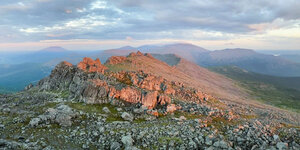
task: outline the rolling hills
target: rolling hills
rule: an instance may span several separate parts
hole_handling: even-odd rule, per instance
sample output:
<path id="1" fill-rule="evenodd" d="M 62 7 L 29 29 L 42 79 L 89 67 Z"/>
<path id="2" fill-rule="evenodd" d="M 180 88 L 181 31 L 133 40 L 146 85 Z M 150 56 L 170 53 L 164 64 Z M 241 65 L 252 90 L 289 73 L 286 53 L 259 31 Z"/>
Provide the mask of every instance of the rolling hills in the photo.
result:
<path id="1" fill-rule="evenodd" d="M 224 67 L 213 67 L 209 69 L 211 70 L 224 75 L 238 82 L 240 86 L 244 87 L 249 90 L 247 91 L 258 100 L 270 105 L 272 105 L 283 108 L 293 110 L 299 112 L 300 104 L 300 77 L 279 77 L 260 74 L 247 71 L 239 68 L 235 66 L 228 66 Z"/>
<path id="2" fill-rule="evenodd" d="M 249 71 L 267 75 L 289 77 L 300 76 L 300 63 L 293 62 L 278 56 L 264 54 L 258 53 L 252 50 L 244 49 L 226 49 L 224 50 L 219 50 L 201 54 L 201 59 L 198 59 L 197 64 L 208 67 L 223 66 L 233 65 Z"/>
<path id="3" fill-rule="evenodd" d="M 148 53 L 161 54 L 175 54 L 185 59 L 195 63 L 201 66 L 208 67 L 224 66 L 233 65 L 249 71 L 267 75 L 287 77 L 295 77 L 300 76 L 300 64 L 285 57 L 277 56 L 270 54 L 265 54 L 248 49 L 240 49 L 242 48 L 230 49 L 218 50 L 210 51 L 192 44 L 188 44 L 178 43 L 180 44 L 158 45 L 147 45 L 138 47 L 134 47 L 128 46 L 117 49 L 111 50 L 107 50 L 99 52 L 97 56 L 105 60 L 108 56 L 119 55 L 125 56 L 131 52 L 135 52 L 138 50 Z"/>

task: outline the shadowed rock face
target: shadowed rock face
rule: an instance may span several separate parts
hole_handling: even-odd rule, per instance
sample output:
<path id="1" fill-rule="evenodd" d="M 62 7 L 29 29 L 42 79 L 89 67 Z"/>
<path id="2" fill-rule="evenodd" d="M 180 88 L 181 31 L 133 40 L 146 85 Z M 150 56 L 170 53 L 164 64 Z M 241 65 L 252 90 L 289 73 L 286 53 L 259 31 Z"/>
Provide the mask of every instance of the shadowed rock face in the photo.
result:
<path id="1" fill-rule="evenodd" d="M 84 102 L 92 104 L 97 103 L 113 103 L 119 100 L 130 103 L 139 103 L 149 109 L 153 109 L 159 105 L 166 106 L 172 103 L 171 97 L 194 102 L 203 102 L 210 97 L 210 96 L 192 88 L 184 87 L 183 83 L 169 81 L 161 77 L 142 71 L 126 71 L 112 72 L 104 65 L 102 65 L 99 59 L 94 60 L 90 58 L 84 58 L 76 67 L 65 61 L 56 66 L 49 77 L 40 81 L 38 85 L 42 90 L 67 90 L 69 93 L 69 98 L 74 98 Z M 113 56 L 105 63 L 113 66 L 127 59 L 127 57 L 118 56 L 118 57 Z M 145 55 L 139 52 L 135 53 L 131 53 L 128 57 L 149 57 L 155 59 L 149 54 Z M 175 109 L 170 106 L 170 113 Z"/>

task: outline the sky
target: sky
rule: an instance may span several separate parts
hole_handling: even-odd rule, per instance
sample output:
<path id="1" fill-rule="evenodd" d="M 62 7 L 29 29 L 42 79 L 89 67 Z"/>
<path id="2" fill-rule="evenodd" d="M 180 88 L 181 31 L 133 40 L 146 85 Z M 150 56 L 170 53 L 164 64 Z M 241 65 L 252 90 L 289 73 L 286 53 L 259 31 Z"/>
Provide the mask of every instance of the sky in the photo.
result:
<path id="1" fill-rule="evenodd" d="M 106 0 L 0 0 L 0 51 L 9 51 L 36 50 L 51 46 L 60 46 L 72 50 L 98 50 L 118 47 L 127 45 L 138 46 L 146 44 L 183 43 L 191 43 L 212 50 L 230 48 L 246 48 L 260 50 L 300 50 L 300 0 L 190 0 Z"/>

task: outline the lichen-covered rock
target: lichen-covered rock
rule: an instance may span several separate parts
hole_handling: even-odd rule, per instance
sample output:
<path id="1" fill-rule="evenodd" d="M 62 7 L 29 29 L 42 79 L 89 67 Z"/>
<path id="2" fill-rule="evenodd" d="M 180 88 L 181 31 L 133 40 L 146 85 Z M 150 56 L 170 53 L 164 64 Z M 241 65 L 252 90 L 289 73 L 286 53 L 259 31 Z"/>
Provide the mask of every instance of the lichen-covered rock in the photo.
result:
<path id="1" fill-rule="evenodd" d="M 126 112 L 123 112 L 121 116 L 124 120 L 129 121 L 133 121 L 133 119 L 134 119 L 132 115 Z"/>
<path id="2" fill-rule="evenodd" d="M 288 149 L 288 144 L 283 142 L 278 142 L 276 145 L 276 146 L 279 150 L 283 150 Z"/>
<path id="3" fill-rule="evenodd" d="M 26 90 L 26 91 L 34 87 L 32 83 L 31 83 L 25 87 L 24 90 Z"/>
<path id="4" fill-rule="evenodd" d="M 110 150 L 121 150 L 121 144 L 117 142 L 113 142 L 110 147 Z"/>
<path id="5" fill-rule="evenodd" d="M 35 118 L 31 119 L 31 121 L 29 123 L 29 124 L 31 127 L 35 127 L 39 125 L 41 123 L 41 119 L 39 118 Z"/>
<path id="6" fill-rule="evenodd" d="M 102 112 L 109 114 L 107 113 L 111 113 L 108 107 L 103 107 L 102 111 L 104 111 Z"/>
<path id="7" fill-rule="evenodd" d="M 59 105 L 59 106 L 54 109 L 55 108 L 48 108 L 44 114 L 42 115 L 40 115 L 36 118 L 31 119 L 31 120 L 29 123 L 30 126 L 35 127 L 41 124 L 43 124 L 49 122 L 56 123 L 62 126 L 66 126 L 64 127 L 71 126 L 72 124 L 72 118 L 76 117 L 77 115 L 69 106 L 65 105 Z"/>

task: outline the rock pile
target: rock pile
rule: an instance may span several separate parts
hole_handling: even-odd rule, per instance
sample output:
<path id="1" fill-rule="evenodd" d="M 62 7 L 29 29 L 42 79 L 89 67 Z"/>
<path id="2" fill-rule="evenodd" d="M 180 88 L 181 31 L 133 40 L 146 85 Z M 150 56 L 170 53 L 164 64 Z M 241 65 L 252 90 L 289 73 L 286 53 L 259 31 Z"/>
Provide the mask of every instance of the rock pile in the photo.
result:
<path id="1" fill-rule="evenodd" d="M 40 126 L 38 125 L 45 124 L 56 123 L 62 126 L 66 126 L 64 127 L 71 126 L 72 124 L 72 118 L 76 117 L 77 114 L 74 112 L 72 110 L 69 106 L 65 105 L 61 105 L 54 109 L 53 108 L 49 108 L 43 115 L 40 115 L 37 117 L 30 120 L 29 125 L 32 127 Z"/>

